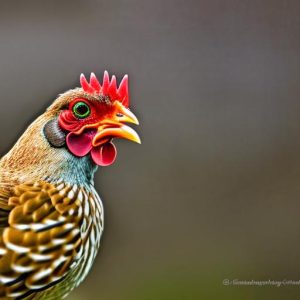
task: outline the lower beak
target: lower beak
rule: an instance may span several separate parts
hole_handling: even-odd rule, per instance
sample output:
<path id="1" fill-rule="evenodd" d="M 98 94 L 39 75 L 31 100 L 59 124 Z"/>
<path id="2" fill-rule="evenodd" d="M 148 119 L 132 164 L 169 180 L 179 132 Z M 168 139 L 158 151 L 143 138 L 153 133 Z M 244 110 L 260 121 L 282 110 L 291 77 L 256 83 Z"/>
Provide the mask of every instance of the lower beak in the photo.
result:
<path id="1" fill-rule="evenodd" d="M 114 124 L 112 127 L 112 124 L 108 124 L 100 126 L 98 128 L 97 132 L 92 141 L 92 144 L 94 147 L 99 146 L 104 143 L 113 138 L 122 138 L 127 139 L 140 144 L 142 142 L 141 141 L 138 135 L 135 130 L 134 130 L 130 127 L 124 124 L 120 123 L 118 124 Z"/>

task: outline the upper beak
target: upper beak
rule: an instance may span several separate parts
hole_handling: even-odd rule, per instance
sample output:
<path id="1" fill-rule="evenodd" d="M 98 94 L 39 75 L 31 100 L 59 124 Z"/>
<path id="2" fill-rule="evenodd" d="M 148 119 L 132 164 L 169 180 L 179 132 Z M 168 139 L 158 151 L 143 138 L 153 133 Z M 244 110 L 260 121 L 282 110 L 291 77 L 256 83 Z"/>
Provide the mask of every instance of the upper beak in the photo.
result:
<path id="1" fill-rule="evenodd" d="M 122 105 L 118 105 L 119 107 L 119 112 L 124 116 L 120 116 L 118 117 L 119 121 L 123 122 L 132 123 L 136 125 L 139 125 L 139 122 L 135 115 L 128 109 L 126 108 Z"/>
<path id="2" fill-rule="evenodd" d="M 130 123 L 138 125 L 139 124 L 138 120 L 134 114 L 130 110 L 126 108 L 121 104 L 119 106 L 118 113 L 113 119 L 109 118 L 101 121 L 98 125 L 97 132 L 92 141 L 92 146 L 96 147 L 108 141 L 112 138 L 116 137 L 117 138 L 122 138 L 127 139 L 140 144 L 141 142 L 140 138 L 135 130 L 123 123 Z"/>

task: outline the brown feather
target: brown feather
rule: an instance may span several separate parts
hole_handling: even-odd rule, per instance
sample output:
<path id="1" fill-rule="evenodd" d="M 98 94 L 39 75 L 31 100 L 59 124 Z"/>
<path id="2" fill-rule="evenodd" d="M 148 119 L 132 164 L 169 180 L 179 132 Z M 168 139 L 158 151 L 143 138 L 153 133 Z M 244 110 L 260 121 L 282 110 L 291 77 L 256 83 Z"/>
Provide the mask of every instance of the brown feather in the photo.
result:
<path id="1" fill-rule="evenodd" d="M 89 201 L 90 194 L 79 188 L 75 189 L 71 186 L 63 184 L 57 185 L 41 182 L 23 184 L 15 187 L 13 196 L 9 198 L 8 202 L 12 207 L 9 217 L 9 226 L 4 229 L 2 239 L 0 239 L 0 251 L 2 255 L 0 259 L 0 281 L 2 285 L 0 296 L 13 297 L 19 297 L 35 292 L 40 292 L 49 288 L 58 288 L 52 284 L 58 282 L 66 277 L 70 271 L 75 272 L 82 258 L 81 254 L 87 240 L 82 237 L 88 236 L 87 230 L 82 233 L 81 226 L 85 217 L 83 211 L 85 201 Z M 75 284 L 68 286 L 67 290 L 71 290 Z"/>

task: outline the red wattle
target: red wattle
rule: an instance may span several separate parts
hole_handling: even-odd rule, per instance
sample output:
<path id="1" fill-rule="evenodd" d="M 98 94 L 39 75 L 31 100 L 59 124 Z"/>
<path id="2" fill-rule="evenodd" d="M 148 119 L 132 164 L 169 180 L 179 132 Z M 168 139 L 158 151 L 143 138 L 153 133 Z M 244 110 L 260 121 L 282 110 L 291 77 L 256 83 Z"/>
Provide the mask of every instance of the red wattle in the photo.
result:
<path id="1" fill-rule="evenodd" d="M 66 141 L 68 147 L 71 152 L 76 156 L 82 157 L 88 154 L 89 152 L 92 148 L 92 143 L 93 135 L 92 135 L 88 133 L 83 133 L 79 135 L 77 135 L 73 133 L 69 133 L 67 136 Z"/>
<path id="2" fill-rule="evenodd" d="M 111 165 L 114 162 L 116 158 L 117 152 L 116 148 L 112 142 L 107 142 L 98 147 L 93 148 L 91 151 L 91 156 L 96 165 L 105 166 Z"/>

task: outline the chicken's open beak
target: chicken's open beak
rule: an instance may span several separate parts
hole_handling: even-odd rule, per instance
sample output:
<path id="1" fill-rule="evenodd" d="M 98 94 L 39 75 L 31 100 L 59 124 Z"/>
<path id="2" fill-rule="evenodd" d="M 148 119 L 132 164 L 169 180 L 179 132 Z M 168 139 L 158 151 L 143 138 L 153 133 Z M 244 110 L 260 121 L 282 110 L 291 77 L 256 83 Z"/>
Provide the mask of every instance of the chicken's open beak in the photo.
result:
<path id="1" fill-rule="evenodd" d="M 97 132 L 92 141 L 93 148 L 99 146 L 105 143 L 113 138 L 122 138 L 127 139 L 140 144 L 141 140 L 135 130 L 123 123 L 130 123 L 138 125 L 139 123 L 136 117 L 130 110 L 126 108 L 120 103 L 118 106 L 118 113 L 112 118 L 108 118 L 101 121 L 98 125 Z"/>

